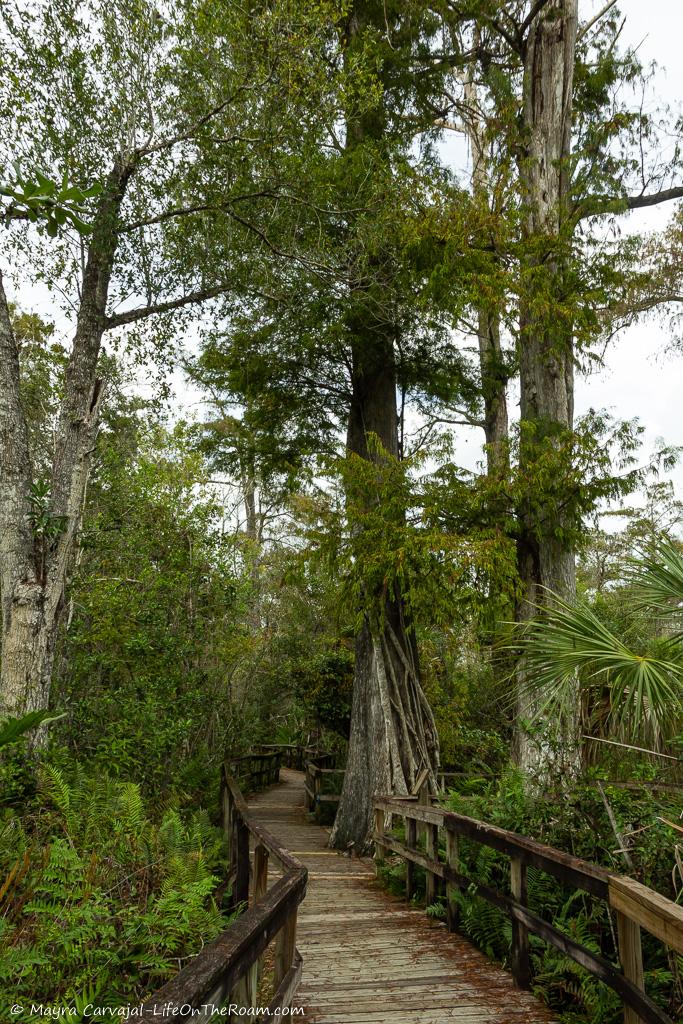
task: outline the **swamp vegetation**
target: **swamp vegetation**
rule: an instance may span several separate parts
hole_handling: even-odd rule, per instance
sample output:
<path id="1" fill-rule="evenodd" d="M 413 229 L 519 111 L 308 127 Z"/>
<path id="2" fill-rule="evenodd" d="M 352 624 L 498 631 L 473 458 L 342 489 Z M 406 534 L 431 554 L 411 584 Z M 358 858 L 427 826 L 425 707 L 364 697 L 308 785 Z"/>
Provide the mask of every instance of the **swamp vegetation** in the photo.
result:
<path id="1" fill-rule="evenodd" d="M 574 412 L 576 392 L 633 325 L 647 323 L 666 348 L 667 372 L 680 372 L 679 315 L 683 269 L 681 118 L 657 102 L 658 78 L 623 41 L 624 19 L 617 4 L 570 0 L 276 0 L 258 6 L 208 0 L 41 0 L 0 3 L 0 1007 L 33 1002 L 64 1008 L 132 1005 L 154 991 L 230 921 L 218 797 L 222 761 L 264 743 L 308 744 L 335 753 L 346 769 L 330 845 L 345 852 L 365 850 L 377 794 L 408 795 L 421 778 L 452 808 L 633 876 L 677 902 L 683 898 L 683 504 L 675 489 L 676 437 L 646 449 L 637 410 Z M 535 984 L 564 1023 L 615 1024 L 618 1002 L 573 961 L 534 945 Z M 540 873 L 529 878 L 530 905 L 607 960 L 616 956 L 611 918 Z M 509 925 L 498 911 L 463 893 L 459 927 L 493 958 L 509 959 Z M 646 950 L 649 990 L 673 1018 L 683 1013 L 683 963 L 655 946 Z M 502 866 L 493 851 L 462 850 L 479 877 L 496 881 Z M 660 206 L 664 227 L 647 231 L 636 211 Z M 389 886 L 403 868 L 383 868 Z"/>

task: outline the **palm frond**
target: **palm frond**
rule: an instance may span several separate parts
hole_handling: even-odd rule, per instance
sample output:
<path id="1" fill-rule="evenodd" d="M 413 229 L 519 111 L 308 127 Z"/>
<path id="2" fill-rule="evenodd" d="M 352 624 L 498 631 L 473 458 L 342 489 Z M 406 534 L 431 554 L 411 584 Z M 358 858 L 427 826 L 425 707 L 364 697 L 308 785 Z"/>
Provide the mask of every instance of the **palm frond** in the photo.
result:
<path id="1" fill-rule="evenodd" d="M 640 606 L 648 610 L 665 614 L 680 613 L 683 608 L 683 550 L 680 545 L 668 538 L 661 538 L 635 561 L 631 565 L 629 580 L 633 586 Z"/>
<path id="2" fill-rule="evenodd" d="M 683 662 L 674 646 L 668 647 L 669 657 L 660 657 L 650 653 L 638 653 L 628 648 L 593 611 L 585 602 L 569 603 L 553 595 L 552 604 L 544 610 L 544 615 L 530 624 L 519 642 L 524 659 L 528 693 L 539 719 L 565 712 L 568 701 L 575 699 L 577 678 L 584 688 L 608 686 L 611 692 L 612 718 L 619 729 L 633 738 L 644 733 L 657 738 L 683 713 Z"/>

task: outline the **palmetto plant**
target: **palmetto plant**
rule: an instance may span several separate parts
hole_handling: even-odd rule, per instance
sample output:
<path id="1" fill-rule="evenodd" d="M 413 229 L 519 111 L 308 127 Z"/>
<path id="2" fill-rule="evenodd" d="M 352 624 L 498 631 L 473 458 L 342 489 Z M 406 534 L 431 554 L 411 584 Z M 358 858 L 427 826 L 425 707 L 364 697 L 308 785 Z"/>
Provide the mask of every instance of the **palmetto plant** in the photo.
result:
<path id="1" fill-rule="evenodd" d="M 569 603 L 555 595 L 543 614 L 528 627 L 519 641 L 535 694 L 539 718 L 562 713 L 570 699 L 574 699 L 576 677 L 582 682 L 589 714 L 607 706 L 607 726 L 612 733 L 632 742 L 646 741 L 655 747 L 681 732 L 683 711 L 683 551 L 678 543 L 662 539 L 628 565 L 623 592 L 628 612 L 635 616 L 647 615 L 650 623 L 649 636 L 636 647 L 617 636 L 584 599 Z"/>

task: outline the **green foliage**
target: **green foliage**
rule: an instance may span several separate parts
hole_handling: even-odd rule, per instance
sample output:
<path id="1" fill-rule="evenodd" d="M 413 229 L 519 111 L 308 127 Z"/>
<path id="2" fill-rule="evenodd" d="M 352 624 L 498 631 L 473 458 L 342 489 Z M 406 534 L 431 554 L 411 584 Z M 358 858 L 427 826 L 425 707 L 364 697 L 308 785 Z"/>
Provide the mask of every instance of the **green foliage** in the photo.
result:
<path id="1" fill-rule="evenodd" d="M 81 235 L 92 232 L 92 225 L 84 219 L 88 214 L 87 201 L 99 195 L 102 189 L 99 183 L 84 189 L 69 183 L 67 171 L 60 182 L 55 181 L 37 167 L 32 167 L 27 175 L 22 172 L 20 162 L 14 162 L 14 180 L 10 183 L 0 184 L 0 195 L 9 200 L 2 212 L 7 222 L 21 216 L 43 228 L 50 237 L 56 237 L 62 227 L 72 227 Z"/>
<path id="2" fill-rule="evenodd" d="M 405 892 L 406 871 L 405 862 L 397 858 L 393 858 L 389 861 L 384 861 L 379 863 L 378 870 L 378 877 L 390 892 L 396 896 L 403 896 Z"/>
<path id="3" fill-rule="evenodd" d="M 141 780 L 147 792 L 217 790 L 216 771 L 231 742 L 234 723 L 223 665 L 232 661 L 244 634 L 236 620 L 241 602 L 232 539 L 221 530 L 222 513 L 208 487 L 201 459 L 194 453 L 182 425 L 170 432 L 160 424 L 139 425 L 122 411 L 114 417 L 103 437 L 99 465 L 90 488 L 83 528 L 82 554 L 72 591 L 74 612 L 70 630 L 63 642 L 54 693 L 68 715 L 59 737 L 114 775 Z"/>
<path id="4" fill-rule="evenodd" d="M 401 592 L 413 620 L 448 627 L 455 621 L 460 627 L 487 609 L 491 623 L 497 611 L 514 590 L 514 549 L 508 536 L 486 520 L 479 529 L 456 531 L 448 514 L 453 506 L 462 511 L 461 493 L 444 485 L 445 471 L 438 482 L 424 472 L 425 453 L 413 459 L 397 459 L 381 449 L 378 439 L 369 439 L 378 456 L 373 461 L 353 455 L 334 461 L 329 469 L 341 478 L 344 500 L 336 490 L 302 509 L 311 555 L 321 566 L 340 574 L 341 597 L 347 616 L 354 616 L 356 628 L 366 614 L 372 621 L 383 614 L 386 596 Z"/>
<path id="5" fill-rule="evenodd" d="M 99 315 L 142 301 L 166 311 L 148 335 L 124 332 L 146 372 L 145 352 L 164 362 L 185 324 L 181 296 L 212 295 L 217 306 L 204 320 L 192 379 L 211 395 L 212 417 L 198 428 L 160 423 L 157 408 L 121 396 L 122 371 L 108 356 L 97 370 L 110 386 L 91 479 L 56 660 L 54 700 L 67 712 L 39 774 L 20 748 L 2 763 L 8 804 L 23 811 L 6 814 L 3 977 L 19 976 L 23 994 L 80 1005 L 89 998 L 122 1000 L 155 987 L 222 925 L 211 899 L 221 862 L 216 839 L 203 817 L 187 824 L 174 807 L 217 795 L 217 767 L 225 754 L 260 740 L 304 740 L 333 732 L 340 749 L 348 728 L 355 632 L 399 594 L 420 642 L 425 688 L 435 709 L 445 764 L 468 771 L 452 804 L 613 866 L 610 826 L 590 786 L 542 805 L 528 801 L 520 778 L 505 774 L 496 789 L 486 780 L 505 765 L 510 729 L 508 666 L 490 642 L 519 599 L 517 543 L 523 535 L 569 548 L 583 541 L 586 519 L 645 480 L 634 460 L 642 427 L 592 412 L 572 430 L 535 418 L 505 440 L 511 473 L 485 476 L 463 470 L 438 422 L 479 424 L 487 385 L 466 338 L 479 311 L 499 312 L 504 350 L 495 371 L 505 381 L 517 371 L 521 320 L 532 321 L 551 357 L 574 345 L 589 366 L 611 317 L 628 315 L 648 287 L 680 295 L 680 223 L 671 232 L 663 271 L 656 244 L 643 254 L 642 240 L 576 230 L 579 216 L 618 210 L 655 134 L 652 119 L 620 97 L 643 78 L 635 54 L 619 52 L 620 19 L 611 9 L 583 36 L 577 52 L 567 222 L 558 237 L 527 238 L 519 183 L 521 66 L 498 23 L 514 26 L 518 6 L 466 1 L 433 7 L 421 1 L 223 4 L 53 0 L 39 5 L 7 6 L 0 98 L 0 164 L 23 160 L 0 190 L 4 220 L 28 222 L 10 234 L 18 271 L 55 289 L 79 310 L 89 219 L 99 210 L 93 250 L 108 286 Z M 578 671 L 595 700 L 592 727 L 673 740 L 680 731 L 679 613 L 683 562 L 674 548 L 625 583 L 615 563 L 583 606 L 558 605 L 524 642 L 549 700 Z M 39 317 L 14 311 L 34 478 L 29 500 L 38 571 L 65 522 L 52 514 L 49 475 L 68 356 Z M 400 437 L 391 455 L 370 432 L 365 457 L 339 458 L 343 433 L 378 364 L 389 367 Z M 482 196 L 441 160 L 441 121 L 467 121 L 469 98 L 459 92 L 471 68 L 489 163 Z M 606 916 L 530 871 L 530 902 L 591 948 L 615 955 Z M 639 876 L 667 890 L 671 840 L 647 800 L 610 792 L 618 817 L 634 829 Z M 572 964 L 535 945 L 536 969 L 555 1003 L 609 1022 L 614 1004 Z M 493 956 L 509 956 L 509 923 L 496 909 L 467 892 L 459 896 L 463 928 Z M 463 856 L 476 876 L 506 885 L 501 857 L 463 844 Z M 209 477 L 232 478 L 243 501 L 259 505 L 245 531 Z M 663 988 L 671 981 L 655 954 L 650 982 Z M 60 183 L 36 166 L 39 160 L 68 172 Z M 644 608 L 668 622 L 656 636 Z M 389 863 L 381 870 L 398 886 L 402 868 Z M 64 747 L 89 765 L 88 774 L 68 762 Z M 23 723 L 9 723 L 4 740 L 17 741 Z M 105 192 L 68 183 L 106 181 Z"/>
<path id="6" fill-rule="evenodd" d="M 177 810 L 167 810 L 156 825 L 150 819 L 138 786 L 110 779 L 105 773 L 72 762 L 47 761 L 40 766 L 37 798 L 22 817 L 5 810 L 0 818 L 0 858 L 3 943 L 0 958 L 0 998 L 4 1004 L 35 1001 L 62 1007 L 83 1005 L 93 1000 L 110 1007 L 139 1001 L 177 971 L 179 964 L 228 924 L 216 903 L 218 879 L 224 868 L 223 838 L 201 811 L 182 818 Z"/>
<path id="7" fill-rule="evenodd" d="M 351 651 L 341 646 L 336 646 L 330 649 L 315 653 L 311 659 L 293 664 L 291 677 L 294 693 L 301 701 L 307 713 L 320 726 L 348 738 L 353 684 L 353 672 L 354 660 Z"/>
<path id="8" fill-rule="evenodd" d="M 28 732 L 41 726 L 60 719 L 63 715 L 56 715 L 50 710 L 30 712 L 19 718 L 9 718 L 0 724 L 0 748 L 4 747 L 17 742 Z"/>
<path id="9" fill-rule="evenodd" d="M 683 560 L 678 543 L 660 538 L 644 556 L 627 567 L 625 584 L 635 615 L 644 610 L 658 621 L 658 628 L 651 631 L 644 644 L 633 647 L 619 637 L 585 600 L 570 604 L 555 596 L 541 618 L 532 623 L 521 639 L 520 645 L 528 666 L 532 689 L 540 694 L 541 715 L 545 716 L 566 705 L 567 693 L 578 676 L 595 703 L 608 695 L 609 707 L 608 723 L 618 735 L 633 741 L 646 740 L 655 744 L 678 734 L 683 714 L 683 648 L 679 631 L 681 602 L 683 598 Z"/>

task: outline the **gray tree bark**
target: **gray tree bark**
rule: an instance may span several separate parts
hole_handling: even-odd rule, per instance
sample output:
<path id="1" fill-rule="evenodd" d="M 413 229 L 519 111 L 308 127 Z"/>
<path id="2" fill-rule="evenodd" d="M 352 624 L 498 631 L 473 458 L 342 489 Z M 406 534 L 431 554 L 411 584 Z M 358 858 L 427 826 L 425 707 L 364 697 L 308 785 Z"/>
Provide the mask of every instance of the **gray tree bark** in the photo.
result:
<path id="1" fill-rule="evenodd" d="M 352 846 L 359 852 L 364 848 L 373 825 L 373 802 L 376 795 L 409 793 L 421 768 L 428 769 L 435 789 L 438 764 L 438 738 L 431 709 L 421 687 L 415 637 L 407 621 L 402 593 L 397 591 L 372 596 L 375 613 L 366 617 L 355 641 L 355 667 L 349 747 L 343 787 L 330 845 L 341 850 Z M 397 389 L 394 328 L 383 304 L 382 282 L 378 281 L 373 303 L 362 302 L 362 289 L 350 298 L 353 311 L 347 321 L 351 343 L 351 398 L 347 435 L 347 452 L 370 462 L 399 457 Z M 379 107 L 359 117 L 347 117 L 347 148 L 359 147 L 366 140 L 381 141 L 385 130 L 383 111 Z M 374 28 L 367 4 L 356 3 L 348 22 L 347 55 L 368 27 Z M 386 31 L 382 9 L 376 9 L 380 31 Z M 350 489 L 346 499 L 359 499 Z M 362 530 L 362 521 L 355 529 Z"/>
<path id="2" fill-rule="evenodd" d="M 373 799 L 382 794 L 408 794 L 422 768 L 428 769 L 436 789 L 435 773 L 438 766 L 438 738 L 431 709 L 421 687 L 415 638 L 407 623 L 402 595 L 395 592 L 383 597 L 376 616 L 366 618 L 355 642 L 355 667 L 349 747 L 343 789 L 331 840 L 331 846 L 344 849 L 351 845 L 360 851 L 364 846 L 373 822 Z M 353 397 L 348 422 L 347 451 L 369 461 L 378 462 L 384 455 L 367 442 L 370 435 L 379 440 L 388 457 L 398 457 L 398 422 L 393 345 L 379 336 L 373 340 L 357 338 L 353 363 Z"/>
<path id="3" fill-rule="evenodd" d="M 509 440 L 509 422 L 506 391 L 508 380 L 508 375 L 502 355 L 500 332 L 500 311 L 494 307 L 482 306 L 477 309 L 477 330 L 482 397 L 484 408 L 483 426 L 486 445 L 487 471 L 490 476 L 507 476 L 510 468 L 508 444 Z M 481 116 L 479 99 L 471 65 L 464 83 L 464 98 L 468 111 L 465 121 L 465 127 L 472 154 L 472 186 L 475 197 L 488 204 L 489 192 L 486 130 Z M 479 45 L 479 33 L 475 26 L 473 48 Z"/>
<path id="4" fill-rule="evenodd" d="M 58 426 L 50 485 L 49 530 L 38 537 L 32 523 L 31 489 L 33 481 L 27 422 L 21 403 L 19 352 L 4 291 L 0 286 L 0 570 L 0 586 L 2 590 L 2 656 L 0 664 L 0 714 L 19 715 L 48 707 L 55 648 L 67 581 L 73 565 L 91 461 L 97 433 L 103 386 L 96 373 L 106 319 L 106 303 L 116 246 L 119 209 L 134 164 L 119 159 L 109 175 L 98 206 L 84 274 L 75 335 L 65 379 L 65 392 Z"/>
<path id="5" fill-rule="evenodd" d="M 531 475 L 542 444 L 573 430 L 574 358 L 572 331 L 548 312 L 547 304 L 534 293 L 534 281 L 541 281 L 544 293 L 556 297 L 562 294 L 563 260 L 561 251 L 569 201 L 573 77 L 578 19 L 577 0 L 552 0 L 532 21 L 524 54 L 523 133 L 524 148 L 519 161 L 526 253 L 523 272 L 529 285 L 521 304 L 519 344 L 522 434 L 520 456 L 520 475 Z M 560 537 L 564 524 L 560 512 L 555 522 L 540 521 L 533 495 L 521 510 L 518 562 L 522 591 L 516 615 L 521 624 L 534 617 L 547 598 L 546 588 L 566 598 L 575 593 L 575 553 L 570 543 Z M 523 661 L 517 672 L 517 710 L 519 723 L 516 745 L 517 762 L 542 785 L 557 772 L 575 772 L 579 763 L 578 723 L 580 708 L 578 681 L 573 706 L 568 706 L 565 721 L 551 723 L 539 721 L 539 698 L 530 691 Z M 524 729 L 524 723 L 533 720 L 537 723 L 533 730 Z"/>

